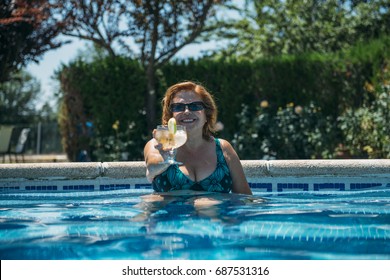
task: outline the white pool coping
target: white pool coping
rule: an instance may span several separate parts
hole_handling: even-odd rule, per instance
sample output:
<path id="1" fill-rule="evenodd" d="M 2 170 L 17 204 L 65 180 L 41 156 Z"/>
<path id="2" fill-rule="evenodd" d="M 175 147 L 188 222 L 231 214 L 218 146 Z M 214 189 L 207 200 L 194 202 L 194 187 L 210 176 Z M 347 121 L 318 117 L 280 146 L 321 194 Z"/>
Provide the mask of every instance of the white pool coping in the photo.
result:
<path id="1" fill-rule="evenodd" d="M 375 159 L 371 160 L 268 160 L 241 160 L 247 178 L 256 177 L 288 177 L 292 176 L 297 177 L 339 176 L 344 177 L 368 177 L 377 176 L 390 178 L 390 160 L 386 159 Z M 75 179 L 88 179 L 101 177 L 118 178 L 145 178 L 145 164 L 142 160 L 133 162 L 99 162 L 77 163 L 31 163 L 9 164 L 0 164 L 0 180 L 21 178 L 28 179 L 48 179 L 52 178 Z"/>

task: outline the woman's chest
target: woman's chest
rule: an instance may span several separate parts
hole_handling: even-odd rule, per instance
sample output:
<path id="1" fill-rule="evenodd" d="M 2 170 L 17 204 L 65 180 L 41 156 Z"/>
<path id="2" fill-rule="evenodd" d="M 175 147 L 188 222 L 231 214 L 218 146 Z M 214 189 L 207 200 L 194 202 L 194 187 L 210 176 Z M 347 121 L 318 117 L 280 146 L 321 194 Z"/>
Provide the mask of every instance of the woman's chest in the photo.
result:
<path id="1" fill-rule="evenodd" d="M 179 168 L 183 174 L 187 176 L 190 179 L 195 182 L 199 182 L 208 177 L 216 170 L 217 164 L 217 156 L 215 152 L 214 153 L 205 155 L 200 154 L 192 155 L 187 157 L 182 161 L 183 165 L 179 166 Z"/>

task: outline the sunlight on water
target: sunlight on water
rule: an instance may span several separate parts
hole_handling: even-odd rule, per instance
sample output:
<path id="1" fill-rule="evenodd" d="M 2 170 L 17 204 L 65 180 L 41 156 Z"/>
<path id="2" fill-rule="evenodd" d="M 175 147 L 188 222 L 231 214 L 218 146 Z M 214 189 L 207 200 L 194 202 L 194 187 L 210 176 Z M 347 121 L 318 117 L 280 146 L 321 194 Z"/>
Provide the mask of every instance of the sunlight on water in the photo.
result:
<path id="1" fill-rule="evenodd" d="M 228 194 L 193 192 L 170 193 L 166 195 L 157 195 L 148 190 L 129 190 L 98 192 L 6 193 L 0 194 L 0 259 L 390 259 L 390 188 L 366 191 L 342 192 L 296 192 L 276 194 L 258 192 L 251 196 Z"/>

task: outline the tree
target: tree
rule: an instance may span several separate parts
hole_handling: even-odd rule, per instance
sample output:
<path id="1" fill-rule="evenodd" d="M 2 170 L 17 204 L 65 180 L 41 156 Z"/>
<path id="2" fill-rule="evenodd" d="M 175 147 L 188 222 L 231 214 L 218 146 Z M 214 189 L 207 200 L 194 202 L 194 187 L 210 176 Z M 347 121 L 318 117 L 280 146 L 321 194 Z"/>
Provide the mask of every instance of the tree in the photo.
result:
<path id="1" fill-rule="evenodd" d="M 11 75 L 10 80 L 0 84 L 0 123 L 28 123 L 37 116 L 36 105 L 40 91 L 40 85 L 38 81 L 28 73 L 23 71 L 21 71 Z"/>
<path id="2" fill-rule="evenodd" d="M 184 0 L 180 1 L 174 0 L 152 0 L 146 1 L 134 0 L 130 1 L 120 0 L 83 1 L 75 0 L 66 0 L 62 7 L 63 11 L 70 14 L 71 23 L 65 35 L 76 37 L 89 40 L 106 49 L 110 55 L 115 56 L 119 54 L 115 49 L 125 50 L 129 55 L 139 59 L 142 63 L 147 80 L 146 108 L 148 128 L 151 129 L 155 126 L 156 118 L 156 71 L 167 62 L 185 46 L 191 43 L 205 30 L 206 20 L 215 13 L 213 6 L 226 0 Z"/>
<path id="3" fill-rule="evenodd" d="M 60 47 L 64 42 L 57 41 L 56 38 L 64 27 L 66 25 L 64 21 L 60 21 L 52 15 L 57 5 L 49 3 L 47 0 L 1 0 L 0 13 L 0 83 L 9 79 L 9 75 L 14 71 L 18 70 L 32 61 L 37 62 L 39 57 L 48 50 Z"/>
<path id="4" fill-rule="evenodd" d="M 340 0 L 318 1 L 314 0 L 302 1 L 289 0 L 283 1 L 264 0 L 260 1 L 247 0 L 246 5 L 242 12 L 242 18 L 233 22 L 231 21 L 224 25 L 219 31 L 219 35 L 225 38 L 231 38 L 233 42 L 223 53 L 235 56 L 239 55 L 248 58 L 253 58 L 286 54 L 296 54 L 308 52 L 334 52 L 353 45 L 360 40 L 368 40 L 379 37 L 383 33 L 389 32 L 390 20 L 390 2 L 386 0 L 372 0 L 362 1 Z"/>

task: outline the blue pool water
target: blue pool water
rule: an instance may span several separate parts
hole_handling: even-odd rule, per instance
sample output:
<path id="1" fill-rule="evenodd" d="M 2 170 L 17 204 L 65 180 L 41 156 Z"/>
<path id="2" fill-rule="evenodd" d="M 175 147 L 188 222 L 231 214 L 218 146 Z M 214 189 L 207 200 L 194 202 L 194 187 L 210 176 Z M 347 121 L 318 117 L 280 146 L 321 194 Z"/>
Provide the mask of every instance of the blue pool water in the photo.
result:
<path id="1" fill-rule="evenodd" d="M 284 192 L 279 194 L 258 191 L 252 196 L 230 194 L 184 193 L 157 196 L 149 190 L 128 190 L 93 192 L 28 192 L 0 193 L 0 259 L 7 259 L 157 259 L 161 260 L 168 259 L 288 259 L 390 259 L 390 188 L 379 188 L 373 190 L 321 192 L 307 191 Z"/>

